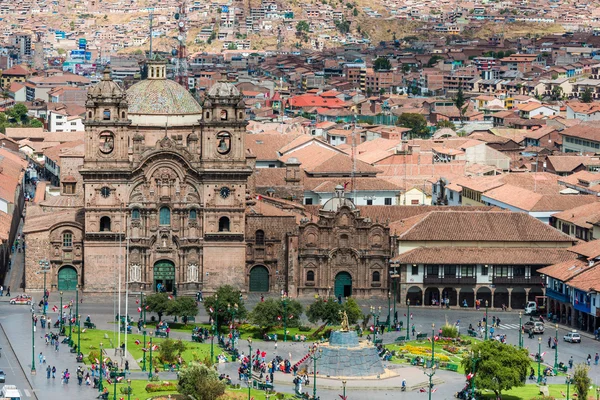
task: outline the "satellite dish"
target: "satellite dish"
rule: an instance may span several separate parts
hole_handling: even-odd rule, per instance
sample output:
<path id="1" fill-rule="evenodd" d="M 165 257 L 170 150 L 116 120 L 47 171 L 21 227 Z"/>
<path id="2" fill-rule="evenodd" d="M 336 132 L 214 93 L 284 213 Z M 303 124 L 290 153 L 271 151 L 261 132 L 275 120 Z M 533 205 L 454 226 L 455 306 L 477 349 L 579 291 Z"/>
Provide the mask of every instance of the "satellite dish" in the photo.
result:
<path id="1" fill-rule="evenodd" d="M 179 27 L 183 28 L 184 26 L 184 22 L 182 21 L 179 22 Z"/>
<path id="2" fill-rule="evenodd" d="M 173 56 L 177 56 L 177 49 L 172 49 L 172 52 L 171 52 Z"/>
<path id="3" fill-rule="evenodd" d="M 172 64 L 176 64 L 176 60 L 177 62 L 176 58 L 172 58 L 171 61 Z"/>
<path id="4" fill-rule="evenodd" d="M 177 39 L 180 41 L 184 40 L 183 39 L 183 36 L 179 35 L 178 37 L 177 35 Z"/>
<path id="5" fill-rule="evenodd" d="M 180 16 L 180 14 L 179 13 L 175 13 L 174 16 L 176 20 L 179 20 Z"/>

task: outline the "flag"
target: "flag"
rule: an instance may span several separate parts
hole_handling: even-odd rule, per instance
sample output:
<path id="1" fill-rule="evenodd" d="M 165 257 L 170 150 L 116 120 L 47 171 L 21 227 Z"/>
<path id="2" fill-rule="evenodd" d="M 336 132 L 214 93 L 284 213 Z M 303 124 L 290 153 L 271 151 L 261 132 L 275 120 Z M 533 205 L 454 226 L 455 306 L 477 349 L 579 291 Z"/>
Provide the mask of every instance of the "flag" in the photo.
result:
<path id="1" fill-rule="evenodd" d="M 103 363 L 105 363 L 110 359 L 107 357 L 103 359 Z"/>
<path id="2" fill-rule="evenodd" d="M 57 312 L 58 310 L 58 308 L 55 304 L 52 308 L 53 312 Z"/>
<path id="3" fill-rule="evenodd" d="M 374 331 L 374 327 L 372 326 L 370 326 L 369 329 L 372 333 Z"/>
<path id="4" fill-rule="evenodd" d="M 433 392 L 437 391 L 437 388 L 433 388 L 431 391 L 431 393 L 435 393 Z"/>
<path id="5" fill-rule="evenodd" d="M 291 313 L 288 318 L 289 319 L 293 319 L 294 317 Z"/>
<path id="6" fill-rule="evenodd" d="M 95 363 L 99 363 L 99 359 L 97 358 L 95 358 Z"/>
<path id="7" fill-rule="evenodd" d="M 141 349 L 143 352 L 147 352 L 149 350 L 147 348 L 143 348 Z"/>
<path id="8" fill-rule="evenodd" d="M 136 304 L 139 304 L 139 299 L 136 299 Z"/>
<path id="9" fill-rule="evenodd" d="M 419 392 L 424 393 L 427 391 L 424 387 L 423 387 L 419 389 Z"/>
<path id="10" fill-rule="evenodd" d="M 341 399 L 342 400 L 347 400 L 347 396 L 339 395 L 339 396 Z"/>
<path id="11" fill-rule="evenodd" d="M 149 306 L 147 306 L 146 305 L 145 310 L 149 310 Z"/>
<path id="12" fill-rule="evenodd" d="M 410 314 L 410 318 L 412 321 L 413 317 L 413 313 Z"/>
<path id="13" fill-rule="evenodd" d="M 347 182 L 345 182 L 343 186 L 344 187 L 344 191 L 350 183 L 348 180 Z"/>
<path id="14" fill-rule="evenodd" d="M 260 200 L 259 201 L 263 199 L 264 198 L 260 195 L 257 195 L 256 198 L 256 200 Z"/>
<path id="15" fill-rule="evenodd" d="M 468 375 L 467 373 L 466 379 L 469 380 L 473 378 L 474 376 L 474 374 L 473 373 L 469 373 Z"/>
<path id="16" fill-rule="evenodd" d="M 172 294 L 171 296 L 170 294 L 168 297 L 169 300 L 172 300 L 173 298 Z"/>
<path id="17" fill-rule="evenodd" d="M 282 317 L 281 316 L 277 316 L 277 320 L 280 321 L 281 321 Z"/>
<path id="18" fill-rule="evenodd" d="M 135 344 L 138 345 L 142 344 L 141 343 L 141 341 L 139 340 L 135 340 Z"/>
<path id="19" fill-rule="evenodd" d="M 214 313 L 214 309 L 211 307 L 209 307 L 209 311 L 210 313 Z"/>
<path id="20" fill-rule="evenodd" d="M 120 376 L 116 378 L 117 382 L 121 382 L 124 378 L 123 376 Z"/>
<path id="21" fill-rule="evenodd" d="M 159 346 L 157 345 L 153 345 L 152 348 L 153 352 L 154 351 L 158 350 Z"/>
<path id="22" fill-rule="evenodd" d="M 63 304 L 63 309 L 67 309 L 70 307 L 68 306 L 70 305 L 66 304 L 64 306 Z"/>
<path id="23" fill-rule="evenodd" d="M 142 312 L 142 308 L 140 307 L 138 307 L 137 310 L 140 314 Z"/>
<path id="24" fill-rule="evenodd" d="M 85 329 L 81 330 L 81 333 L 85 333 L 87 329 L 88 328 L 83 328 Z"/>
<path id="25" fill-rule="evenodd" d="M 436 341 L 440 340 L 439 339 L 439 336 L 435 336 L 434 339 Z"/>
<path id="26" fill-rule="evenodd" d="M 542 358 L 546 353 L 547 352 L 543 352 L 541 355 Z"/>

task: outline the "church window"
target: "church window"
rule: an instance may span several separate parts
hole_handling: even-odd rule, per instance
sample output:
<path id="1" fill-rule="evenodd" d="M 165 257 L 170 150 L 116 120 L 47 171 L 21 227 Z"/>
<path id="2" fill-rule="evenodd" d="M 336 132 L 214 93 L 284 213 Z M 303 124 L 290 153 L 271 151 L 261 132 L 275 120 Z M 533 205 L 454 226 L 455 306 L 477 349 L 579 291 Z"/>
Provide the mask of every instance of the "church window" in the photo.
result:
<path id="1" fill-rule="evenodd" d="M 63 247 L 72 247 L 72 233 L 70 232 L 64 232 L 62 236 L 63 243 Z"/>
<path id="2" fill-rule="evenodd" d="M 310 282 L 314 282 L 315 278 L 315 276 L 314 271 L 307 271 L 306 276 L 306 281 Z"/>
<path id="3" fill-rule="evenodd" d="M 63 193 L 66 194 L 75 194 L 75 190 L 76 184 L 74 183 L 68 182 L 70 183 L 64 183 L 63 186 Z"/>
<path id="4" fill-rule="evenodd" d="M 105 131 L 100 134 L 99 143 L 99 147 L 100 151 L 104 154 L 109 154 L 113 151 L 114 147 L 114 135 L 110 132 L 109 131 Z"/>
<path id="5" fill-rule="evenodd" d="M 380 272 L 376 271 L 375 270 L 372 274 L 372 281 L 375 282 L 380 282 Z"/>
<path id="6" fill-rule="evenodd" d="M 219 232 L 229 232 L 230 230 L 230 221 L 228 217 L 221 217 L 219 220 Z"/>
<path id="7" fill-rule="evenodd" d="M 111 111 L 109 109 L 105 109 L 103 112 L 103 120 L 111 120 Z"/>
<path id="8" fill-rule="evenodd" d="M 264 236 L 264 231 L 260 230 L 257 230 L 255 235 L 256 245 L 263 246 L 264 244 L 265 234 Z"/>
<path id="9" fill-rule="evenodd" d="M 159 211 L 159 224 L 162 225 L 170 225 L 171 221 L 170 222 L 171 217 L 170 210 L 168 207 L 161 207 Z"/>
<path id="10" fill-rule="evenodd" d="M 217 149 L 218 153 L 223 155 L 228 154 L 231 148 L 231 135 L 227 132 L 221 132 L 217 134 Z"/>
<path id="11" fill-rule="evenodd" d="M 222 121 L 226 121 L 228 118 L 228 114 L 226 110 L 221 110 L 220 113 L 220 118 Z"/>
<path id="12" fill-rule="evenodd" d="M 129 277 L 129 282 L 141 282 L 141 266 L 138 264 L 133 264 L 130 266 Z"/>
<path id="13" fill-rule="evenodd" d="M 206 112 L 206 114 L 205 118 L 208 119 L 210 118 L 210 113 L 208 112 Z"/>
<path id="14" fill-rule="evenodd" d="M 139 220 L 140 218 L 140 210 L 136 208 L 132 210 L 132 219 L 135 220 Z"/>
<path id="15" fill-rule="evenodd" d="M 239 112 L 239 119 L 243 119 L 243 112 Z"/>
<path id="16" fill-rule="evenodd" d="M 90 110 L 88 113 L 88 118 L 90 118 L 91 119 L 93 114 L 92 113 Z"/>
<path id="17" fill-rule="evenodd" d="M 100 232 L 110 232 L 111 230 L 111 221 L 110 217 L 106 216 L 105 216 L 100 219 Z"/>
<path id="18" fill-rule="evenodd" d="M 196 220 L 197 218 L 197 211 L 195 209 L 191 209 L 189 213 L 189 219 L 192 220 Z"/>
<path id="19" fill-rule="evenodd" d="M 125 113 L 123 110 L 121 113 L 121 118 L 124 119 L 125 119 Z"/>

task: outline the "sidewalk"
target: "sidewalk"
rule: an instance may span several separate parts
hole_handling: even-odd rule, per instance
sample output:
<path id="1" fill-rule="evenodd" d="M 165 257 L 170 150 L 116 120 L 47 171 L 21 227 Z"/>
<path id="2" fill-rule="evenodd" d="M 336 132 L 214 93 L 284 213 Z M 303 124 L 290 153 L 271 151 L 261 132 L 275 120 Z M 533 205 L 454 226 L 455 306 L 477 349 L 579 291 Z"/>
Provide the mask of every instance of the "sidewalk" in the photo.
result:
<path id="1" fill-rule="evenodd" d="M 24 257 L 25 253 L 23 251 L 19 252 L 15 248 L 15 252 L 11 256 L 12 261 L 11 266 L 6 275 L 3 284 L 5 290 L 4 294 L 6 295 L 6 288 L 10 286 L 11 292 L 11 296 L 17 294 L 22 293 L 23 289 L 22 288 L 24 268 Z M 18 234 L 22 234 L 24 222 L 22 218 L 18 228 Z M 25 251 L 28 249 L 26 247 Z"/>

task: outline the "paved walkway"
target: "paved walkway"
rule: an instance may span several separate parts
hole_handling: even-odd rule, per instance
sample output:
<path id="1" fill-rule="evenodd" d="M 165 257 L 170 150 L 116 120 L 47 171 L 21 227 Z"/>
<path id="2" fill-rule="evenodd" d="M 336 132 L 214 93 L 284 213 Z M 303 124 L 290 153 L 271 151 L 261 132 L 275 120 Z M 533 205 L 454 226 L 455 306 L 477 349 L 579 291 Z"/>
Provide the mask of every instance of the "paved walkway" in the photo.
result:
<path id="1" fill-rule="evenodd" d="M 6 288 L 10 287 L 11 291 L 11 295 L 15 295 L 22 292 L 22 288 L 24 268 L 24 251 L 19 252 L 15 250 L 15 252 L 11 256 L 12 263 L 10 268 L 5 277 L 3 284 L 5 290 L 4 294 L 6 294 Z M 18 229 L 18 234 L 21 234 L 25 220 L 21 219 Z"/>

